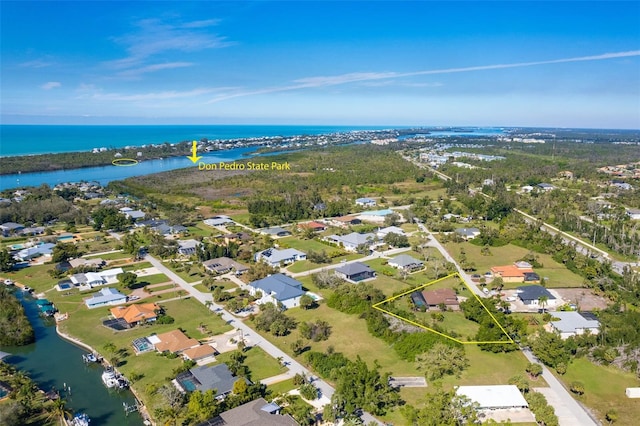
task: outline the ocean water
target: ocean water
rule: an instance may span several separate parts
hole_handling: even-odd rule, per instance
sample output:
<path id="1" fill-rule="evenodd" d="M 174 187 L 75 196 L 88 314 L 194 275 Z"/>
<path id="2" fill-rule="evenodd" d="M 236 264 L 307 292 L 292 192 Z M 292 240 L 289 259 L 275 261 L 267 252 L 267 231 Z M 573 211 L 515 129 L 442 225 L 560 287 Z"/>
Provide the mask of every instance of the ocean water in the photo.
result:
<path id="1" fill-rule="evenodd" d="M 94 148 L 117 148 L 127 146 L 139 146 L 149 144 L 174 143 L 205 138 L 226 140 L 230 139 L 272 136 L 314 135 L 355 130 L 378 130 L 390 128 L 389 126 L 311 126 L 289 125 L 95 125 L 91 126 L 75 125 L 0 125 L 0 156 L 9 156 L 80 151 L 89 151 Z"/>

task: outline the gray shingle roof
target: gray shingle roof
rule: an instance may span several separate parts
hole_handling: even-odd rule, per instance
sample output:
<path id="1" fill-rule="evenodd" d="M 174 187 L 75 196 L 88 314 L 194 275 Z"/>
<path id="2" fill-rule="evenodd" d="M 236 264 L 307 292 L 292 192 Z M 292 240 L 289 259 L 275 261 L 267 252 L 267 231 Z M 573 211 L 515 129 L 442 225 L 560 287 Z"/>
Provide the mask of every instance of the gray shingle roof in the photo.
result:
<path id="1" fill-rule="evenodd" d="M 557 298 L 551 294 L 547 289 L 539 285 L 532 285 L 528 286 L 521 286 L 517 288 L 518 296 L 523 300 L 536 300 L 545 295 L 549 300 L 554 300 Z"/>
<path id="2" fill-rule="evenodd" d="M 225 363 L 212 366 L 202 366 L 191 369 L 190 371 L 200 384 L 197 389 L 201 391 L 212 390 L 216 389 L 216 396 L 227 394 L 232 391 L 233 385 L 238 379 L 231 372 Z"/>
<path id="3" fill-rule="evenodd" d="M 283 274 L 279 273 L 267 277 L 253 282 L 248 285 L 260 290 L 264 293 L 268 294 L 275 293 L 275 299 L 279 301 L 289 300 L 290 299 L 301 296 L 306 293 L 302 289 L 302 284 L 294 279 Z"/>
<path id="4" fill-rule="evenodd" d="M 353 262 L 355 263 L 346 264 L 336 269 L 336 271 L 344 274 L 348 276 L 359 274 L 365 272 L 373 272 L 373 270 L 367 265 L 363 263 L 359 262 Z"/>
<path id="5" fill-rule="evenodd" d="M 410 256 L 405 254 L 401 254 L 389 260 L 389 263 L 392 263 L 397 265 L 400 267 L 404 267 L 412 265 L 423 265 L 423 262 Z"/>

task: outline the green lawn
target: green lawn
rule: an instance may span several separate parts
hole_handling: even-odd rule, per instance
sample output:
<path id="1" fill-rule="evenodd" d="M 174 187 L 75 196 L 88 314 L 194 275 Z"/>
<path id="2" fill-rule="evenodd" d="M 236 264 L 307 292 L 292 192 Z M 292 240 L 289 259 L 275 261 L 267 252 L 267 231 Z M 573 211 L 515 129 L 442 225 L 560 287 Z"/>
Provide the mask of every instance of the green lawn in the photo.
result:
<path id="1" fill-rule="evenodd" d="M 490 247 L 491 256 L 482 256 L 481 251 L 482 247 L 474 245 L 468 242 L 458 243 L 449 242 L 445 244 L 447 250 L 456 260 L 460 260 L 461 249 L 463 249 L 469 262 L 474 263 L 478 273 L 482 274 L 493 266 L 508 265 L 520 259 L 530 252 L 529 250 L 510 244 L 500 247 Z M 547 285 L 550 288 L 577 287 L 582 287 L 583 278 L 576 274 L 570 271 L 563 265 L 553 260 L 551 255 L 535 253 L 544 268 L 533 268 L 540 276 L 549 278 Z M 521 283 L 507 283 L 504 288 L 514 288 L 523 284 Z"/>
<path id="2" fill-rule="evenodd" d="M 135 263 L 130 265 L 124 266 L 122 266 L 123 270 L 126 272 L 144 269 L 153 267 L 153 265 L 149 262 L 141 262 L 139 263 Z"/>
<path id="3" fill-rule="evenodd" d="M 273 396 L 286 393 L 296 388 L 296 387 L 293 383 L 293 379 L 287 379 L 287 380 L 270 385 L 267 388 L 268 391 L 271 391 Z"/>
<path id="4" fill-rule="evenodd" d="M 585 388 L 585 395 L 575 398 L 593 410 L 602 422 L 606 423 L 605 416 L 608 410 L 615 409 L 618 415 L 618 420 L 616 424 L 625 425 L 635 424 L 640 415 L 640 405 L 636 399 L 630 399 L 626 397 L 625 392 L 626 387 L 638 387 L 638 380 L 633 374 L 624 372 L 614 367 L 597 365 L 584 358 L 578 358 L 568 365 L 566 374 L 562 376 L 555 375 L 568 387 L 572 381 L 581 381 Z"/>
<path id="5" fill-rule="evenodd" d="M 137 281 L 139 285 L 150 285 L 162 283 L 171 281 L 166 275 L 162 274 L 153 274 L 155 275 L 150 275 L 146 276 L 138 277 Z"/>
<path id="6" fill-rule="evenodd" d="M 121 252 L 116 252 L 114 253 L 110 253 L 94 255 L 89 255 L 83 256 L 88 259 L 99 258 L 101 258 L 105 260 L 105 261 L 114 260 L 131 259 L 131 255 L 127 253 Z"/>
<path id="7" fill-rule="evenodd" d="M 347 260 L 349 261 L 358 259 L 364 256 L 359 254 L 351 253 L 331 259 L 331 263 L 327 264 L 322 264 L 314 263 L 308 260 L 298 261 L 293 264 L 288 266 L 286 270 L 293 273 L 297 273 L 315 269 L 325 267 L 332 264 L 334 265 L 339 263 L 343 260 Z"/>
<path id="8" fill-rule="evenodd" d="M 55 286 L 59 280 L 52 278 L 47 271 L 54 269 L 54 264 L 45 264 L 41 265 L 32 266 L 15 271 L 3 272 L 2 276 L 29 287 L 33 288 L 36 293 L 37 293 L 49 290 Z"/>
<path id="9" fill-rule="evenodd" d="M 137 338 L 147 336 L 153 333 L 162 333 L 180 328 L 184 330 L 188 336 L 198 339 L 208 337 L 197 329 L 202 322 L 214 335 L 228 331 L 233 328 L 210 312 L 196 300 L 186 298 L 179 300 L 160 303 L 165 307 L 167 314 L 175 318 L 175 323 L 166 325 L 156 324 L 144 326 L 121 332 L 115 332 L 103 326 L 101 322 L 108 314 L 108 308 L 100 308 L 89 310 L 79 302 L 85 295 L 75 295 L 65 297 L 59 294 L 55 294 L 50 298 L 59 308 L 61 312 L 69 312 L 69 319 L 60 324 L 61 330 L 79 338 L 104 355 L 108 355 L 104 349 L 104 344 L 111 341 L 117 348 L 128 349 L 129 356 L 124 357 L 123 364 L 118 368 L 126 375 L 135 372 L 143 375 L 142 379 L 133 385 L 145 404 L 152 411 L 162 403 L 161 399 L 149 393 L 150 385 L 162 385 L 174 377 L 172 371 L 182 363 L 181 359 L 169 359 L 154 352 L 135 356 L 130 343 Z M 155 297 L 144 301 L 155 301 Z"/>
<path id="10" fill-rule="evenodd" d="M 249 369 L 251 373 L 251 380 L 255 382 L 263 379 L 281 374 L 286 372 L 287 368 L 283 366 L 276 360 L 259 347 L 254 346 L 247 349 L 244 353 L 246 357 L 244 363 Z M 227 352 L 216 356 L 217 361 L 222 362 L 230 361 L 231 352 Z"/>
<path id="11" fill-rule="evenodd" d="M 320 251 L 324 250 L 327 252 L 339 249 L 328 245 L 314 239 L 303 239 L 293 236 L 278 239 L 277 243 L 282 247 L 294 248 L 302 251 L 306 252 L 310 250 L 316 251 Z"/>

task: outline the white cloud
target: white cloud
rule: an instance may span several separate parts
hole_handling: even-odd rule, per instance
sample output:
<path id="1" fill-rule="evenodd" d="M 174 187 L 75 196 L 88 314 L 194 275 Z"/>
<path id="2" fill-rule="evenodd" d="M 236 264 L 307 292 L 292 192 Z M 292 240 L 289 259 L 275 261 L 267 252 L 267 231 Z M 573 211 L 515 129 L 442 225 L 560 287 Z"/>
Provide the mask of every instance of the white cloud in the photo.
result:
<path id="1" fill-rule="evenodd" d="M 146 19 L 136 22 L 137 31 L 118 37 L 113 38 L 116 42 L 125 46 L 128 56 L 124 58 L 107 62 L 107 65 L 120 69 L 124 69 L 139 66 L 147 59 L 161 53 L 169 51 L 192 52 L 208 49 L 225 47 L 231 44 L 226 38 L 211 33 L 207 30 L 220 21 L 214 19 L 194 21 L 175 24 L 168 24 L 159 19 Z"/>
<path id="2" fill-rule="evenodd" d="M 42 59 L 35 59 L 37 60 L 33 60 L 20 63 L 18 66 L 24 68 L 41 68 L 48 67 L 54 64 L 52 62 Z"/>
<path id="3" fill-rule="evenodd" d="M 133 77 L 148 73 L 169 69 L 188 67 L 195 65 L 194 63 L 190 62 L 172 62 L 168 63 L 153 64 L 137 68 L 128 69 L 118 73 L 119 76 L 128 77 Z"/>
<path id="4" fill-rule="evenodd" d="M 47 82 L 39 87 L 45 90 L 49 90 L 60 87 L 63 85 L 59 82 L 51 81 L 52 82 Z"/>
<path id="5" fill-rule="evenodd" d="M 164 100 L 195 97 L 212 93 L 217 91 L 234 89 L 230 87 L 222 87 L 220 88 L 200 88 L 184 91 L 170 91 L 154 92 L 133 94 L 113 93 L 104 93 L 100 91 L 97 91 L 90 95 L 90 98 L 97 100 L 112 101 L 127 101 L 131 102 L 157 100 Z"/>
<path id="6" fill-rule="evenodd" d="M 563 63 L 606 60 L 610 59 L 640 56 L 640 50 L 616 52 L 597 55 L 550 60 L 490 65 L 415 71 L 402 73 L 396 72 L 366 72 L 350 73 L 333 76 L 321 76 L 309 77 L 293 80 L 296 84 L 243 91 L 221 95 L 211 100 L 207 103 L 214 103 L 229 99 L 241 97 L 296 90 L 307 88 L 332 86 L 358 82 L 373 82 L 391 79 L 427 75 L 451 74 L 458 73 L 500 69 L 517 68 Z M 435 82 L 434 86 L 439 85 Z"/>

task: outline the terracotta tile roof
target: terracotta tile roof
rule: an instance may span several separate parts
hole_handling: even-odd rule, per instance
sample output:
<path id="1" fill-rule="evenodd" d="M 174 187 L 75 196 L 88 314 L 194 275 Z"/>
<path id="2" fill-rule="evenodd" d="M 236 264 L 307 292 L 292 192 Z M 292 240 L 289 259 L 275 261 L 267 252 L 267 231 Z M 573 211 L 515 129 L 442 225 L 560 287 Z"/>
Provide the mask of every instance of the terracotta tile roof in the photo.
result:
<path id="1" fill-rule="evenodd" d="M 457 300 L 457 296 L 454 290 L 449 288 L 444 288 L 440 289 L 432 290 L 422 292 L 424 298 L 428 305 L 431 306 L 440 305 L 438 304 L 443 303 L 446 305 L 459 305 L 459 301 Z"/>
<path id="2" fill-rule="evenodd" d="M 520 277 L 524 278 L 524 274 L 533 272 L 533 270 L 529 268 L 519 268 L 514 265 L 507 265 L 503 266 L 497 266 L 491 268 L 491 272 L 495 275 L 502 277 Z"/>
<path id="3" fill-rule="evenodd" d="M 155 344 L 155 348 L 160 352 L 168 351 L 173 352 L 180 352 L 199 345 L 199 343 L 196 339 L 188 338 L 181 330 L 174 330 L 170 332 L 160 334 L 156 336 L 160 341 L 159 343 Z"/>
<path id="4" fill-rule="evenodd" d="M 117 319 L 123 318 L 130 324 L 142 321 L 153 319 L 157 317 L 156 311 L 159 310 L 159 306 L 154 303 L 146 303 L 142 304 L 137 304 L 126 306 L 119 306 L 110 309 L 111 314 Z"/>
<path id="5" fill-rule="evenodd" d="M 206 357 L 215 355 L 216 352 L 214 348 L 209 345 L 201 345 L 196 347 L 185 350 L 183 353 L 184 356 L 191 360 L 195 360 Z"/>

